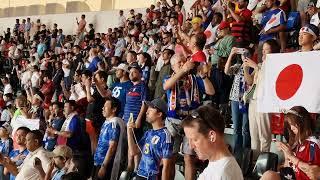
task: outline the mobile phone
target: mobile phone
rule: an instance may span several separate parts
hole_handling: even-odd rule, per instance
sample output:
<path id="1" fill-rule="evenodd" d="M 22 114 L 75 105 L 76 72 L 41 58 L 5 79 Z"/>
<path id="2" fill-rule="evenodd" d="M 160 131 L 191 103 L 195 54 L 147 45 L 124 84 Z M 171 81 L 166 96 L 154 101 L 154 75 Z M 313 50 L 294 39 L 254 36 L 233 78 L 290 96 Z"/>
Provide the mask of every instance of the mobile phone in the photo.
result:
<path id="1" fill-rule="evenodd" d="M 237 54 L 241 54 L 240 55 L 244 54 L 247 50 L 244 48 L 237 48 Z"/>

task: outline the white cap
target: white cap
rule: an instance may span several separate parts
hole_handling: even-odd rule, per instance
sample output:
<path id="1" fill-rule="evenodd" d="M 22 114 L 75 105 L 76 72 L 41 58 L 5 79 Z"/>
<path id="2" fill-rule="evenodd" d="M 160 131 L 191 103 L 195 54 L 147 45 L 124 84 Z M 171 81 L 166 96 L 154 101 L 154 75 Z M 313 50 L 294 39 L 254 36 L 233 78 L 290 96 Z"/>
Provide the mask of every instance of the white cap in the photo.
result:
<path id="1" fill-rule="evenodd" d="M 123 63 L 120 64 L 116 67 L 114 68 L 116 69 L 125 70 L 123 71 L 129 72 L 128 67 L 128 65 Z"/>

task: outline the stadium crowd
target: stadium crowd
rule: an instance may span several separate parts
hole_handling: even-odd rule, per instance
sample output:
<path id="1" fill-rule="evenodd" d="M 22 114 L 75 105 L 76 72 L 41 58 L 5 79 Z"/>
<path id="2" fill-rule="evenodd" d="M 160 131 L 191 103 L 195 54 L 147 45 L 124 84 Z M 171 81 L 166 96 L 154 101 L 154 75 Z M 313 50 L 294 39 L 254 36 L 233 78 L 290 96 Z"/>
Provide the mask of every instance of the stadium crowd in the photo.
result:
<path id="1" fill-rule="evenodd" d="M 264 66 L 267 54 L 299 51 L 303 52 L 316 50 L 320 47 L 318 43 L 320 18 L 317 1 L 309 0 L 299 0 L 297 6 L 294 1 L 284 0 L 197 0 L 192 7 L 192 12 L 186 13 L 183 0 L 162 0 L 147 8 L 145 14 L 137 13 L 132 9 L 127 16 L 120 9 L 118 27 L 108 28 L 106 32 L 95 32 L 94 25 L 87 22 L 85 14 L 76 19 L 78 26 L 75 34 L 65 34 L 57 22 L 49 28 L 38 19 L 34 22 L 30 18 L 19 20 L 0 37 L 0 49 L 1 57 L 0 66 L 2 89 L 0 96 L 0 179 L 20 180 L 99 179 L 174 179 L 178 165 L 183 166 L 184 179 L 214 180 L 219 179 L 237 180 L 246 179 L 250 176 L 246 163 L 255 163 L 261 153 L 269 152 L 272 140 L 272 114 L 257 112 L 257 90 L 262 89 Z M 274 140 L 276 145 L 284 154 L 285 160 L 277 169 L 267 168 L 261 179 L 308 179 L 315 180 L 320 177 L 320 141 L 315 134 L 315 121 L 304 107 L 296 106 L 284 112 L 283 136 L 286 141 Z M 232 128 L 234 142 L 225 142 L 225 128 Z M 252 153 L 252 158 L 248 161 L 242 158 L 248 152 Z"/>

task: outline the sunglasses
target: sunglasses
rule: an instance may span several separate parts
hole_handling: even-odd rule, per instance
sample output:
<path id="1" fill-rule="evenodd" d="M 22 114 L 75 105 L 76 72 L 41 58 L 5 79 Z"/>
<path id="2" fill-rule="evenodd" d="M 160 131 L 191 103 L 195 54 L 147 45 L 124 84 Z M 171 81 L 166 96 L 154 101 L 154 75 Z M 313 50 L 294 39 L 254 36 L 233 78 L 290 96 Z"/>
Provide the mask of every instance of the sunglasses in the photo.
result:
<path id="1" fill-rule="evenodd" d="M 200 116 L 200 114 L 195 110 L 196 111 L 192 111 L 190 115 L 191 117 L 191 118 L 195 119 L 199 119 L 203 122 L 211 129 L 215 131 L 217 130 L 217 128 L 206 120 Z"/>

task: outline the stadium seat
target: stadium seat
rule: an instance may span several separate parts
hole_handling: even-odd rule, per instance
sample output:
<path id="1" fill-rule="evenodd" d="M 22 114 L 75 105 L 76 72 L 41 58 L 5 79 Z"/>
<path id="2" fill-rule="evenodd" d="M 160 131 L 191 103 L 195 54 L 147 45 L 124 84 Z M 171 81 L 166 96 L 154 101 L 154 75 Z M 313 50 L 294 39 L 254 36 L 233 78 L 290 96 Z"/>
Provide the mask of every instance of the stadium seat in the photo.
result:
<path id="1" fill-rule="evenodd" d="M 261 177 L 266 171 L 271 170 L 275 171 L 277 170 L 278 162 L 278 155 L 274 153 L 270 152 L 264 152 L 260 154 L 256 162 L 255 166 L 249 179 L 257 179 L 261 178 Z"/>

